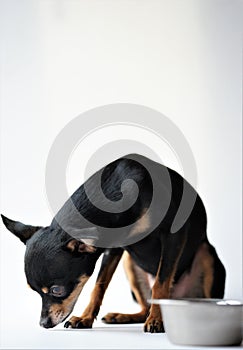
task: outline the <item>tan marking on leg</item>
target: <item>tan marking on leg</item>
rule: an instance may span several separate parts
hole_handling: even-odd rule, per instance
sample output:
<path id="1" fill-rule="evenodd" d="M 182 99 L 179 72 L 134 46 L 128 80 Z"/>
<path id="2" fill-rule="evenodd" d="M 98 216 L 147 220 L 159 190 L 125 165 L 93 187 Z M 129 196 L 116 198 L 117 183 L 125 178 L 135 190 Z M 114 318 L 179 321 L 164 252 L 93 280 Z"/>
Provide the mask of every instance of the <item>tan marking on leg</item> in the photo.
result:
<path id="1" fill-rule="evenodd" d="M 206 243 L 202 245 L 202 258 L 203 278 L 203 287 L 204 295 L 206 298 L 210 298 L 211 297 L 211 293 L 213 282 L 213 277 L 214 269 L 213 271 L 214 260 L 212 256 L 210 254 L 208 249 L 208 245 Z"/>
<path id="2" fill-rule="evenodd" d="M 152 304 L 150 308 L 149 314 L 144 325 L 144 331 L 153 333 L 154 332 L 162 332 L 164 331 L 162 317 L 159 305 Z M 162 292 L 163 283 L 162 285 L 159 281 L 159 273 L 161 266 L 162 262 L 162 258 L 161 257 L 154 284 L 152 288 L 152 299 L 160 299 L 165 297 L 165 294 L 164 289 Z"/>
<path id="3" fill-rule="evenodd" d="M 119 256 L 114 256 L 111 262 L 105 266 L 95 285 L 94 289 L 92 292 L 89 305 L 87 307 L 84 312 L 82 316 L 84 315 L 88 315 L 94 317 L 96 317 L 98 313 L 103 300 L 104 294 L 109 284 L 115 270 L 121 258 L 120 254 Z"/>
<path id="4" fill-rule="evenodd" d="M 161 283 L 159 280 L 160 269 L 162 268 L 162 256 L 161 258 L 157 272 L 154 285 L 152 289 L 152 298 L 157 299 L 163 299 L 170 298 L 173 289 L 174 279 L 177 269 L 178 264 L 180 259 L 186 242 L 187 236 L 186 234 L 182 243 L 180 250 L 178 255 L 174 263 L 173 269 L 172 269 L 171 273 L 164 282 Z"/>
<path id="5" fill-rule="evenodd" d="M 111 259 L 110 263 L 107 264 L 102 271 L 99 277 L 91 294 L 90 302 L 86 308 L 81 316 L 79 317 L 74 316 L 70 318 L 69 323 L 69 327 L 74 328 L 91 328 L 94 320 L 98 314 L 100 307 L 102 303 L 105 292 L 107 288 L 115 270 L 121 258 L 122 254 L 120 255 L 114 255 Z"/>
<path id="6" fill-rule="evenodd" d="M 173 289 L 172 296 L 174 298 L 211 298 L 211 291 L 213 283 L 214 275 L 214 257 L 210 254 L 208 244 L 203 242 L 198 249 L 194 257 L 191 265 L 187 272 L 186 270 L 177 282 Z"/>
<path id="7" fill-rule="evenodd" d="M 143 270 L 136 264 L 128 253 L 129 252 L 124 252 L 123 257 L 123 263 L 124 267 L 131 289 L 135 296 L 138 303 L 141 307 L 141 311 L 137 313 L 131 314 L 113 313 L 109 313 L 102 318 L 103 321 L 111 324 L 118 323 L 122 324 L 127 323 L 141 323 L 145 322 L 149 310 L 149 306 L 147 301 L 151 296 L 151 291 L 148 279 L 148 274 Z"/>
<path id="8" fill-rule="evenodd" d="M 187 239 L 187 235 L 185 234 L 179 253 L 174 263 L 173 269 L 172 269 L 171 273 L 164 282 L 161 283 L 159 280 L 160 271 L 162 267 L 162 262 L 163 258 L 161 257 L 154 284 L 152 290 L 152 299 L 166 299 L 170 298 L 173 289 L 174 279 L 178 264 L 184 248 Z M 152 304 L 151 306 L 149 315 L 145 323 L 144 327 L 144 331 L 153 333 L 156 332 L 164 332 L 162 317 L 159 305 Z"/>
<path id="9" fill-rule="evenodd" d="M 127 251 L 124 253 L 123 262 L 124 268 L 129 282 L 130 284 L 131 289 L 135 296 L 137 301 L 142 308 L 147 310 L 148 306 L 147 299 L 151 297 L 151 289 L 149 284 L 148 275 L 144 270 L 137 265 Z"/>

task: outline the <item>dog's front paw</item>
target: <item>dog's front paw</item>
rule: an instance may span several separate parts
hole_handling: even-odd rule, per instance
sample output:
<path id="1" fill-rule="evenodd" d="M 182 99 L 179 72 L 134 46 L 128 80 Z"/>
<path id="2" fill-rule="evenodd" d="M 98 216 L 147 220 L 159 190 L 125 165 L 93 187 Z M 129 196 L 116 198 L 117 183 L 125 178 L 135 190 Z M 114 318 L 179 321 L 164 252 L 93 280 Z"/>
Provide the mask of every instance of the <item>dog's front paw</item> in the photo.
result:
<path id="1" fill-rule="evenodd" d="M 163 333 L 165 332 L 162 319 L 160 317 L 156 317 L 156 318 L 152 316 L 149 316 L 146 321 L 144 327 L 144 332 L 157 333 Z"/>
<path id="2" fill-rule="evenodd" d="M 81 329 L 88 328 L 92 328 L 93 323 L 94 319 L 89 318 L 85 317 L 76 317 L 74 316 L 70 318 L 64 325 L 65 328 L 72 328 Z"/>

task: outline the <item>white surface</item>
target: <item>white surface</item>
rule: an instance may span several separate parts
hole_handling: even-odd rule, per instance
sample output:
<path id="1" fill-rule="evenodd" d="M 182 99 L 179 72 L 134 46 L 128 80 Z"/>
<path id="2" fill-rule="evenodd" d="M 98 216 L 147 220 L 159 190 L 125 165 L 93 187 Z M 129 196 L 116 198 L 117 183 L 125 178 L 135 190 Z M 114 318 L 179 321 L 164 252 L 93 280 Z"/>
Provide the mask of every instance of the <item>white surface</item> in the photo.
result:
<path id="1" fill-rule="evenodd" d="M 2 342 L 4 349 L 5 339 L 7 339 L 7 347 L 16 348 L 33 349 L 33 339 L 35 340 L 35 344 L 40 349 L 122 349 L 128 348 L 129 349 L 203 349 L 203 347 L 195 347 L 174 345 L 170 342 L 165 334 L 157 334 L 143 333 L 141 325 L 119 326 L 109 326 L 101 324 L 97 324 L 92 330 L 74 330 L 70 329 L 66 330 L 61 329 L 47 330 L 32 329 L 31 336 L 27 337 L 24 340 L 21 333 L 17 328 L 14 338 L 10 329 L 4 334 Z M 216 349 L 232 349 L 232 347 L 218 347 Z M 208 347 L 205 349 L 215 349 L 215 347 Z"/>
<path id="2" fill-rule="evenodd" d="M 0 15 L 2 41 L 1 66 L 1 120 L 2 124 L 1 193 L 1 212 L 11 218 L 21 220 L 26 223 L 47 225 L 53 216 L 47 205 L 44 188 L 45 164 L 49 149 L 56 135 L 70 120 L 86 110 L 106 103 L 127 102 L 141 104 L 157 109 L 167 116 L 181 129 L 191 146 L 197 163 L 199 178 L 198 190 L 206 205 L 208 216 L 208 234 L 227 270 L 226 298 L 242 298 L 241 171 L 241 94 L 241 14 L 240 1 L 223 0 L 99 1 L 42 1 L 2 0 Z M 135 327 L 118 328 L 119 332 L 105 331 L 101 328 L 91 331 L 48 331 L 40 329 L 38 325 L 41 302 L 40 297 L 27 289 L 23 269 L 24 246 L 1 226 L 1 347 L 6 348 L 20 347 L 39 348 L 58 348 L 67 347 L 89 348 L 96 347 L 145 348 L 170 347 L 163 335 L 144 335 Z M 74 154 L 68 170 L 68 186 L 71 192 L 81 183 L 85 163 L 94 148 L 104 144 L 109 130 L 97 135 L 93 134 Z M 106 295 L 101 316 L 106 312 L 120 310 L 125 312 L 137 307 L 132 301 L 123 272 L 120 268 Z M 139 129 L 131 129 L 130 133 L 134 139 L 144 142 L 161 154 L 166 164 L 178 170 L 179 166 L 166 145 L 160 143 L 151 135 L 144 136 Z M 79 315 L 88 300 L 94 278 L 82 294 L 75 313 Z M 116 131 L 117 138 L 127 136 L 129 132 L 122 129 Z"/>

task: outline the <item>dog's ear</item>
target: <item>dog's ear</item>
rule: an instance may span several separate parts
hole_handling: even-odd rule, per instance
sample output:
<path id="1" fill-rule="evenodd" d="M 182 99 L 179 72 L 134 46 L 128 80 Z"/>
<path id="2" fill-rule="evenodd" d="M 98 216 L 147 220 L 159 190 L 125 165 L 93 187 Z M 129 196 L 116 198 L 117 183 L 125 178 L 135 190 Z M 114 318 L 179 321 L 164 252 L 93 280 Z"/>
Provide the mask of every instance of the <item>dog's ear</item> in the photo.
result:
<path id="1" fill-rule="evenodd" d="M 83 242 L 73 238 L 66 242 L 63 248 L 68 251 L 72 253 L 78 254 L 79 253 L 93 253 L 96 251 L 96 247 L 93 246 L 84 242 Z"/>
<path id="2" fill-rule="evenodd" d="M 96 250 L 95 244 L 98 240 L 98 231 L 95 226 L 90 228 L 74 229 L 69 230 L 69 234 L 73 237 L 71 239 L 66 242 L 63 248 L 73 253 L 94 253 Z"/>
<path id="3" fill-rule="evenodd" d="M 7 229 L 20 239 L 25 245 L 27 241 L 27 240 L 32 237 L 34 233 L 40 229 L 42 227 L 37 226 L 25 225 L 23 223 L 15 221 L 9 219 L 3 215 L 1 215 L 2 219 L 3 222 Z"/>

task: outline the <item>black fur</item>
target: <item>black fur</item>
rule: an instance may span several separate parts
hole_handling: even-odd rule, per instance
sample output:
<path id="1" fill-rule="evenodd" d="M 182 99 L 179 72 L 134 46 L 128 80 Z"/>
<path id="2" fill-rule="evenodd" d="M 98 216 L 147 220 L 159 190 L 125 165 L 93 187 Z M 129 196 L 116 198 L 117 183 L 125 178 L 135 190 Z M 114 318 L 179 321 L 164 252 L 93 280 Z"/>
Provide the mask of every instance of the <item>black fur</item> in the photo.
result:
<path id="1" fill-rule="evenodd" d="M 160 274 L 160 282 L 164 281 L 170 273 L 171 269 L 185 238 L 186 242 L 177 267 L 175 278 L 175 283 L 185 271 L 190 269 L 191 263 L 198 248 L 202 242 L 208 242 L 206 232 L 207 221 L 205 209 L 201 199 L 197 194 L 194 207 L 189 217 L 180 230 L 174 234 L 169 233 L 171 226 L 179 207 L 185 183 L 192 192 L 196 192 L 181 176 L 174 171 L 139 155 L 129 155 L 116 160 L 105 167 L 89 178 L 86 183 L 92 188 L 92 204 L 87 196 L 83 185 L 78 188 L 71 197 L 72 201 L 77 209 L 85 218 L 91 222 L 90 227 L 97 225 L 110 228 L 122 227 L 134 223 L 150 205 L 154 186 L 164 198 L 170 195 L 161 175 L 166 168 L 169 173 L 172 189 L 170 204 L 165 216 L 156 228 L 146 237 L 135 243 L 120 248 L 128 251 L 136 263 L 147 272 L 155 276 L 158 270 L 159 262 L 162 255 L 163 265 Z M 26 244 L 25 263 L 25 271 L 27 280 L 31 287 L 41 295 L 43 303 L 42 310 L 42 319 L 46 320 L 44 326 L 48 328 L 56 325 L 48 317 L 48 310 L 53 303 L 62 304 L 74 290 L 78 283 L 80 276 L 90 276 L 93 272 L 96 262 L 106 248 L 97 248 L 91 253 L 87 248 L 87 252 L 72 251 L 67 247 L 72 237 L 59 226 L 60 218 L 68 225 L 72 227 L 76 225 L 73 213 L 68 200 L 57 214 L 50 226 L 44 228 L 29 226 L 17 223 L 2 216 L 4 225 Z M 138 198 L 132 207 L 120 213 L 110 213 L 100 209 L 95 205 L 97 201 L 96 194 L 97 179 L 102 171 L 101 184 L 104 195 L 110 200 L 116 202 L 122 198 L 121 185 L 125 179 L 134 179 L 139 189 Z M 215 257 L 218 270 L 212 292 L 212 297 L 222 297 L 224 292 L 225 271 L 212 246 L 211 252 Z M 65 286 L 65 294 L 59 298 L 42 291 L 43 286 L 49 288 L 54 285 Z M 154 184 L 145 166 L 152 169 L 157 175 Z M 132 199 L 134 195 L 133 187 L 126 192 Z M 160 213 L 160 208 L 156 208 L 156 212 L 152 213 L 151 219 Z M 77 229 L 86 229 L 86 226 L 75 228 Z M 101 208 L 102 203 L 98 203 Z"/>

